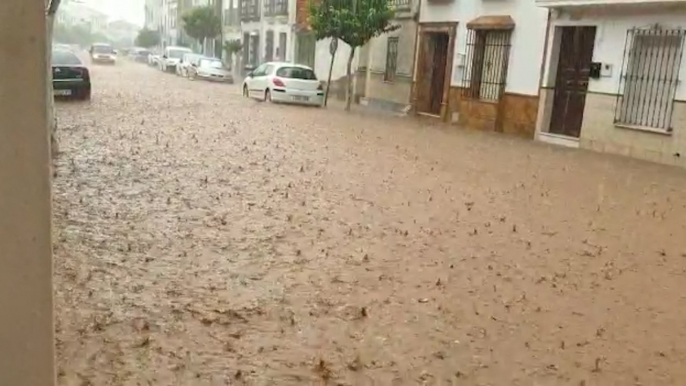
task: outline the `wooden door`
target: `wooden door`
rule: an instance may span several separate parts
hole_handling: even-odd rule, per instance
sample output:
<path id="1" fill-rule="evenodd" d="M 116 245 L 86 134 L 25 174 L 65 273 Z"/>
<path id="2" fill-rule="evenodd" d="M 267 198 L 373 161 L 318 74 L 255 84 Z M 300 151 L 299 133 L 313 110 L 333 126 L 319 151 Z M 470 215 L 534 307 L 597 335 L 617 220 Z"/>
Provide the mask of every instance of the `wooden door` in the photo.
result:
<path id="1" fill-rule="evenodd" d="M 432 36 L 434 56 L 433 54 L 431 73 L 431 85 L 430 96 L 429 113 L 435 115 L 441 115 L 441 105 L 443 98 L 448 50 L 448 44 L 449 38 L 448 34 L 442 33 L 437 33 Z"/>
<path id="2" fill-rule="evenodd" d="M 596 27 L 561 27 L 562 31 L 558 64 L 556 78 L 553 106 L 550 129 L 550 133 L 559 134 L 579 138 L 581 129 L 587 91 L 595 39 Z"/>
<path id="3" fill-rule="evenodd" d="M 431 103 L 430 95 L 431 95 L 432 76 L 433 74 L 431 70 L 434 53 L 434 46 L 432 43 L 432 33 L 422 33 L 419 48 L 419 55 L 416 90 L 416 111 L 423 113 L 430 113 L 431 109 L 430 107 Z"/>

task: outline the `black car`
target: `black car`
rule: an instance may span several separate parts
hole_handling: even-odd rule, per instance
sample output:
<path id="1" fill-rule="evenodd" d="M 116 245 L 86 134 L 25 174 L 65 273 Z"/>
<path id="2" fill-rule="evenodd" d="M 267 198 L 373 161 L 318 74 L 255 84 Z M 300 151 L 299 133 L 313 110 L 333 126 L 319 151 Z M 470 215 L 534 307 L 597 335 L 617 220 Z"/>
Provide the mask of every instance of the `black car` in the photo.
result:
<path id="1" fill-rule="evenodd" d="M 91 89 L 90 74 L 88 69 L 78 57 L 76 54 L 68 50 L 52 50 L 52 80 L 54 93 L 55 97 L 71 97 L 83 100 L 89 100 L 91 97 Z"/>

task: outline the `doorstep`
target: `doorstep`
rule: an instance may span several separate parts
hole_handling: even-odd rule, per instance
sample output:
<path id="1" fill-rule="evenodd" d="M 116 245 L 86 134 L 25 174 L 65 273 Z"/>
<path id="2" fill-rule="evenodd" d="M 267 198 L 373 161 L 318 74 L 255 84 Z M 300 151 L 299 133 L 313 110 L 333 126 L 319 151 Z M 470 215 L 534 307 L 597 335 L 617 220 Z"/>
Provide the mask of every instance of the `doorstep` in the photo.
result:
<path id="1" fill-rule="evenodd" d="M 538 140 L 542 142 L 558 145 L 573 148 L 579 148 L 579 138 L 567 136 L 563 135 L 543 132 L 539 132 L 537 138 Z"/>

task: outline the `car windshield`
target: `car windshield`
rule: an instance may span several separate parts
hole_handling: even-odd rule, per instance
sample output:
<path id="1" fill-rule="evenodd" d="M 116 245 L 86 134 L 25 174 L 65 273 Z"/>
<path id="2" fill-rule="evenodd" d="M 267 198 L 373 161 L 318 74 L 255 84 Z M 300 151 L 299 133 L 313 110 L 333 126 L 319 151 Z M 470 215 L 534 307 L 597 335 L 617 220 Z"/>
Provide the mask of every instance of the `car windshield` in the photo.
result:
<path id="1" fill-rule="evenodd" d="M 79 58 L 73 53 L 69 51 L 63 50 L 52 51 L 52 64 L 60 66 L 67 65 L 80 65 L 82 64 Z"/>
<path id="2" fill-rule="evenodd" d="M 299 67 L 282 67 L 277 71 L 276 75 L 280 77 L 286 78 L 308 80 L 317 80 L 315 73 L 311 69 Z"/>
<path id="3" fill-rule="evenodd" d="M 107 46 L 100 45 L 96 46 L 93 46 L 93 51 L 94 53 L 105 54 L 110 54 L 114 52 L 113 48 L 111 46 Z"/>
<path id="4" fill-rule="evenodd" d="M 184 50 L 169 50 L 169 55 L 167 55 L 171 58 L 177 59 L 181 59 L 185 54 L 188 54 L 188 51 Z"/>
<path id="5" fill-rule="evenodd" d="M 224 67 L 222 62 L 219 60 L 201 60 L 200 65 L 201 67 L 208 68 L 221 69 Z"/>

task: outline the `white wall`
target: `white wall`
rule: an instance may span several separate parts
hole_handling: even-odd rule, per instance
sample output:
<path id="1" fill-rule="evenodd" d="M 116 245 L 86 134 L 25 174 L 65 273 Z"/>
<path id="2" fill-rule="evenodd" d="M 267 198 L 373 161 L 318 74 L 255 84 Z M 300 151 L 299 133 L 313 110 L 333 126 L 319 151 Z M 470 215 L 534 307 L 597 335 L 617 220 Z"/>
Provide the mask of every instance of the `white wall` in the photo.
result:
<path id="1" fill-rule="evenodd" d="M 668 13 L 657 8 L 651 12 L 644 10 L 639 13 L 607 14 L 594 16 L 590 14 L 586 17 L 572 21 L 568 15 L 563 14 L 558 18 L 551 21 L 551 27 L 580 25 L 597 27 L 593 58 L 593 62 L 610 63 L 613 67 L 611 76 L 598 79 L 589 79 L 588 91 L 592 92 L 614 94 L 618 92 L 624 54 L 627 30 L 636 27 L 646 27 L 659 23 L 664 29 L 681 28 L 686 28 L 686 11 L 677 11 L 673 10 Z M 682 60 L 679 78 L 682 80 L 677 88 L 676 99 L 686 101 L 686 87 L 683 80 L 686 76 L 686 60 Z M 554 68 L 546 65 L 545 85 L 554 86 Z M 549 42 L 551 48 L 555 33 L 550 33 Z"/>
<path id="2" fill-rule="evenodd" d="M 540 69 L 543 56 L 548 10 L 535 5 L 534 0 L 509 0 L 505 1 L 491 0 L 455 0 L 447 4 L 435 4 L 424 1 L 421 4 L 420 22 L 457 22 L 456 44 L 454 52 L 451 86 L 461 86 L 463 74 L 460 57 L 464 58 L 467 50 L 466 45 L 467 31 L 466 24 L 477 17 L 487 15 L 510 15 L 516 24 L 512 34 L 508 73 L 506 84 L 506 92 L 516 93 L 528 95 L 537 95 L 539 87 Z"/>
<path id="3" fill-rule="evenodd" d="M 315 51 L 315 73 L 319 79 L 324 80 L 328 79 L 329 69 L 331 61 L 330 46 L 331 39 L 327 38 L 319 41 L 317 41 Z M 346 76 L 347 72 L 347 64 L 351 49 L 349 45 L 339 40 L 337 52 L 332 71 L 332 82 Z M 352 71 L 356 70 L 358 66 L 359 55 L 361 48 L 357 47 L 355 55 L 352 65 Z"/>

